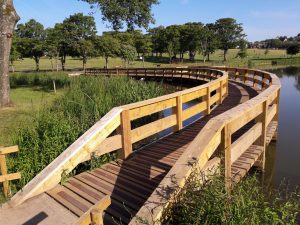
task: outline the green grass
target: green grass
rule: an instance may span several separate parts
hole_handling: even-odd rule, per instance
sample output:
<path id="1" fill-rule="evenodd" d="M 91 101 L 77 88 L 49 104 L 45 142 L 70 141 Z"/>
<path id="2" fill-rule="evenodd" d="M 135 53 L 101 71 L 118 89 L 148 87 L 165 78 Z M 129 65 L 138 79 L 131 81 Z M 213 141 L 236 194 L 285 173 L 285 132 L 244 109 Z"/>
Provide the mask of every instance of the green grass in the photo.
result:
<path id="1" fill-rule="evenodd" d="M 16 130 L 29 124 L 32 122 L 33 115 L 45 105 L 49 105 L 58 97 L 62 95 L 64 91 L 60 90 L 55 94 L 54 92 L 46 91 L 39 87 L 23 87 L 19 88 L 11 89 L 11 98 L 13 103 L 13 107 L 6 108 L 0 109 L 0 145 L 4 146 L 8 146 L 13 144 L 12 135 Z"/>
<path id="2" fill-rule="evenodd" d="M 21 188 L 52 161 L 71 144 L 97 121 L 114 107 L 155 97 L 165 94 L 163 87 L 157 83 L 139 81 L 125 77 L 77 77 L 73 78 L 69 78 L 69 83 L 65 89 L 59 89 L 57 95 L 50 91 L 45 91 L 45 88 L 27 87 L 20 87 L 12 90 L 12 99 L 14 103 L 14 107 L 0 110 L 1 124 L 0 145 L 18 145 L 21 151 L 16 154 L 11 154 L 8 158 L 8 164 L 9 172 L 14 172 L 18 171 L 22 173 L 22 177 L 20 181 L 11 182 L 14 191 Z M 73 175 L 81 171 L 92 168 L 112 159 L 113 155 L 107 155 L 92 160 L 77 167 L 73 172 Z"/>
<path id="3" fill-rule="evenodd" d="M 196 62 L 192 63 L 188 62 L 188 54 L 183 55 L 186 61 L 183 65 L 219 65 L 236 66 L 247 67 L 249 59 L 265 59 L 280 58 L 284 59 L 288 57 L 285 50 L 269 50 L 269 54 L 265 55 L 265 49 L 248 49 L 247 51 L 248 57 L 244 59 L 236 58 L 236 56 L 239 50 L 237 49 L 231 49 L 228 53 L 228 61 L 224 63 L 223 60 L 223 51 L 219 50 L 210 56 L 211 62 L 202 63 L 203 57 L 199 54 L 196 55 Z M 154 57 L 146 57 L 145 67 L 155 67 L 159 64 L 162 66 L 170 66 L 168 62 L 168 57 L 165 53 L 161 59 Z M 26 58 L 15 62 L 15 70 L 35 70 L 35 64 L 33 59 Z M 66 63 L 66 69 L 82 69 L 82 60 L 68 57 Z M 103 68 L 105 66 L 105 62 L 104 58 L 98 57 L 100 58 L 93 58 L 89 59 L 87 63 L 87 67 L 98 67 Z M 49 70 L 53 69 L 51 62 L 52 61 L 45 57 L 41 59 L 40 65 L 40 69 L 45 70 Z M 109 68 L 120 67 L 124 67 L 124 62 L 119 58 L 110 58 L 109 61 Z M 270 59 L 265 61 L 257 62 L 253 63 L 253 66 L 257 68 L 266 68 L 271 67 L 271 63 Z M 141 60 L 136 60 L 129 66 L 134 67 L 143 67 L 143 64 Z M 171 66 L 177 65 L 179 66 L 179 64 L 174 64 Z M 298 61 L 295 63 L 299 63 Z"/>
<path id="4" fill-rule="evenodd" d="M 211 181 L 206 181 L 200 178 L 204 176 L 195 171 L 190 177 L 179 195 L 174 199 L 174 203 L 166 209 L 163 214 L 162 224 L 167 225 L 179 224 L 184 225 L 198 225 L 202 224 L 209 225 L 232 225 L 247 224 L 252 225 L 271 224 L 273 225 L 298 224 L 300 217 L 300 191 L 296 189 L 295 191 L 288 191 L 288 186 L 282 186 L 277 190 L 268 193 L 261 185 L 256 175 L 250 175 L 234 186 L 230 193 L 225 190 L 224 176 L 215 174 L 209 177 Z"/>

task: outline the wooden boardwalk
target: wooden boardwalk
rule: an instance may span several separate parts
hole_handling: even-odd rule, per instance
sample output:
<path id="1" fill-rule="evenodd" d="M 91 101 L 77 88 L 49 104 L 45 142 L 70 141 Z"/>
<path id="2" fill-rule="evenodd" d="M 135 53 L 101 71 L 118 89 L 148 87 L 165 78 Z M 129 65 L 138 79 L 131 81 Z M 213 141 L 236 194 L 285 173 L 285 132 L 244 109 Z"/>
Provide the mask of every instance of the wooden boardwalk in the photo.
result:
<path id="1" fill-rule="evenodd" d="M 29 200 L 17 207 L 4 209 L 0 213 L 0 224 L 36 224 L 40 222 L 39 224 L 73 224 L 101 199 L 108 195 L 111 197 L 111 205 L 105 210 L 104 217 L 104 224 L 129 224 L 156 189 L 197 136 L 210 120 L 235 107 L 257 96 L 260 92 L 258 88 L 254 88 L 240 82 L 231 81 L 228 85 L 228 95 L 220 105 L 214 107 L 209 115 L 207 115 L 190 125 L 170 135 L 142 148 L 132 153 L 125 160 L 119 159 L 94 170 L 85 172 L 75 176 L 62 185 L 58 184 L 53 188 Z M 249 148 L 232 161 L 231 171 L 231 175 L 234 181 L 238 182 L 251 168 L 260 158 L 263 152 L 261 145 L 255 143 L 249 145 Z M 255 123 L 251 120 L 231 136 L 233 142 L 237 140 L 247 133 L 251 129 L 255 129 Z M 277 121 L 271 121 L 267 127 L 266 134 L 265 144 L 269 144 L 277 128 Z"/>

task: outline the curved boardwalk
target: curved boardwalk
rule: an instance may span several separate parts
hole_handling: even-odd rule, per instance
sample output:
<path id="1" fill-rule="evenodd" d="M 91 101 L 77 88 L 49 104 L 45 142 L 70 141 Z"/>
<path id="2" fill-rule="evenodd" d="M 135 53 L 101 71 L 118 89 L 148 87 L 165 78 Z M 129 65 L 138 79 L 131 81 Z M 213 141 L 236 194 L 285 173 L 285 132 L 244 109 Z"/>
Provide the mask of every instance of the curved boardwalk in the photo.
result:
<path id="1" fill-rule="evenodd" d="M 3 209 L 0 212 L 0 224 L 72 224 L 92 207 L 100 200 L 108 194 L 111 198 L 111 205 L 105 210 L 104 219 L 104 224 L 128 224 L 152 194 L 190 144 L 209 121 L 213 118 L 241 104 L 258 95 L 258 89 L 251 87 L 240 82 L 230 81 L 228 87 L 228 95 L 220 105 L 215 107 L 210 114 L 183 129 L 168 136 L 133 153 L 125 160 L 118 160 L 107 164 L 95 170 L 82 173 L 71 178 L 63 185 L 58 185 L 54 188 L 46 192 L 28 200 L 19 206 L 13 208 Z M 231 171 L 233 180 L 238 181 L 243 177 L 259 158 L 262 152 L 262 148 L 257 145 L 251 145 L 232 165 Z M 251 121 L 245 125 L 240 130 L 233 134 L 233 141 L 236 140 L 253 127 L 254 122 Z M 267 131 L 267 144 L 270 142 L 277 128 L 277 122 L 270 122 Z"/>

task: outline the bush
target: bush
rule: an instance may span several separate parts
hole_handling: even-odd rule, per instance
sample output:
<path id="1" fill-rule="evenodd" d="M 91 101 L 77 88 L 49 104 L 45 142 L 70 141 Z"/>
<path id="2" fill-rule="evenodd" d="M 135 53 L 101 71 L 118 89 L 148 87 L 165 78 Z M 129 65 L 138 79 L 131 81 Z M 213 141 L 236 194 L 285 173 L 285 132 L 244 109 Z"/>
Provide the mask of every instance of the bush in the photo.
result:
<path id="1" fill-rule="evenodd" d="M 9 160 L 9 168 L 13 171 L 19 171 L 23 174 L 21 181 L 16 181 L 17 190 L 21 188 L 52 161 L 89 128 L 110 110 L 114 107 L 155 97 L 159 96 L 164 94 L 163 87 L 155 83 L 148 83 L 142 81 L 138 81 L 125 77 L 106 78 L 104 77 L 78 77 L 70 80 L 70 86 L 65 95 L 57 99 L 52 106 L 45 108 L 36 115 L 32 124 L 19 130 L 15 135 L 15 144 L 19 145 L 20 149 L 19 153 Z M 95 167 L 95 163 L 98 165 L 112 158 L 109 156 L 105 156 L 86 164 L 83 169 Z"/>
<path id="2" fill-rule="evenodd" d="M 224 177 L 219 175 L 214 175 L 210 177 L 211 181 L 207 181 L 202 185 L 199 178 L 195 172 L 189 179 L 185 187 L 176 198 L 174 204 L 165 210 L 163 224 L 167 225 L 179 224 L 183 225 L 202 224 L 212 225 L 225 224 L 231 225 L 246 224 L 256 225 L 265 224 L 297 224 L 297 215 L 300 211 L 300 191 L 292 192 L 293 193 L 282 191 L 274 191 L 266 196 L 264 188 L 262 188 L 255 175 L 251 175 L 239 183 L 235 185 L 231 193 L 226 192 L 225 187 Z"/>
<path id="3" fill-rule="evenodd" d="M 69 84 L 70 83 L 70 79 L 68 78 L 67 74 L 59 72 L 56 73 L 14 73 L 10 75 L 10 85 L 13 89 L 14 88 L 21 86 L 27 86 L 32 87 L 36 86 L 46 88 L 44 89 L 52 90 L 53 88 L 53 82 L 54 80 L 57 88 L 63 87 Z"/>

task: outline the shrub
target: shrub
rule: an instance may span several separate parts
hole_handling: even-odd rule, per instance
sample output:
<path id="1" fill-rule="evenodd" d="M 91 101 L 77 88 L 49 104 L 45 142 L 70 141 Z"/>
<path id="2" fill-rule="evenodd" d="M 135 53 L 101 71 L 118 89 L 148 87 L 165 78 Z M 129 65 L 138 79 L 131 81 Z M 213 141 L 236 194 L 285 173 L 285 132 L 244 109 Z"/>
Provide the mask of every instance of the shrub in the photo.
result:
<path id="1" fill-rule="evenodd" d="M 80 136 L 111 109 L 116 106 L 122 105 L 147 99 L 159 96 L 164 94 L 162 86 L 157 84 L 134 80 L 126 77 L 107 78 L 103 77 L 79 77 L 70 80 L 70 86 L 64 96 L 58 98 L 51 107 L 46 107 L 36 115 L 32 124 L 19 130 L 15 135 L 15 144 L 19 145 L 20 149 L 19 153 L 9 160 L 9 168 L 15 171 L 19 171 L 23 174 L 21 181 L 16 181 L 17 190 L 21 188 L 52 161 Z M 86 164 L 77 169 L 81 170 L 94 167 L 111 159 L 111 155 L 93 159 L 92 162 Z"/>
<path id="2" fill-rule="evenodd" d="M 188 181 L 186 185 L 179 195 L 175 198 L 175 202 L 172 206 L 165 210 L 163 224 L 167 225 L 176 224 L 186 225 L 201 224 L 211 224 L 215 225 L 222 224 L 234 225 L 239 224 L 288 224 L 297 224 L 297 215 L 300 211 L 300 191 L 293 192 L 279 191 L 274 191 L 267 195 L 265 191 L 261 186 L 255 175 L 251 175 L 244 179 L 240 183 L 236 184 L 230 193 L 226 192 L 225 187 L 224 177 L 219 175 L 212 175 L 210 181 L 204 181 L 203 185 L 201 184 L 198 173 L 194 173 Z"/>

